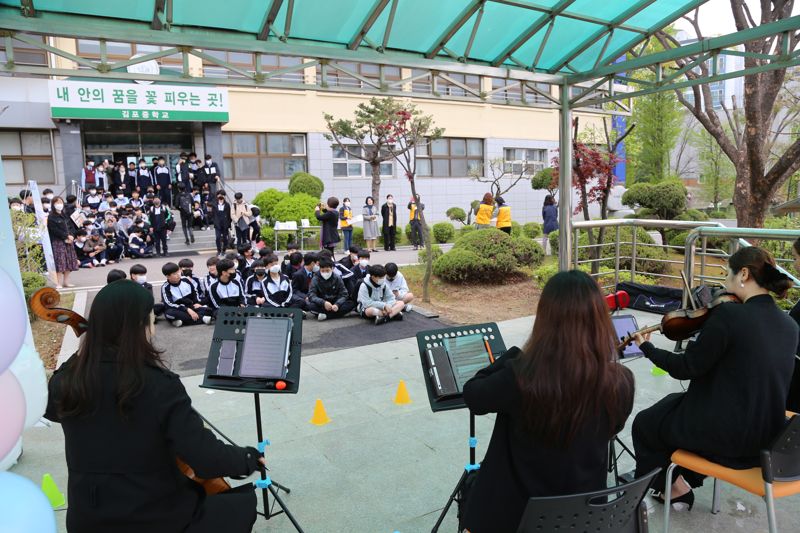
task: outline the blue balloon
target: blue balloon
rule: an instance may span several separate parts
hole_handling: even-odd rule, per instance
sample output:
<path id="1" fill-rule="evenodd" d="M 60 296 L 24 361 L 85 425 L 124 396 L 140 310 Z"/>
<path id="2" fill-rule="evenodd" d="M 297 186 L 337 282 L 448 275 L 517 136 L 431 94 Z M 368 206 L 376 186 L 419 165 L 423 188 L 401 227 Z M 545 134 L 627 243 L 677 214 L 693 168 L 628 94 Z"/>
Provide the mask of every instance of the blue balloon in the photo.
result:
<path id="1" fill-rule="evenodd" d="M 4 533 L 56 533 L 56 522 L 53 510 L 46 496 L 38 486 L 26 478 L 9 472 L 0 472 L 0 530 Z"/>

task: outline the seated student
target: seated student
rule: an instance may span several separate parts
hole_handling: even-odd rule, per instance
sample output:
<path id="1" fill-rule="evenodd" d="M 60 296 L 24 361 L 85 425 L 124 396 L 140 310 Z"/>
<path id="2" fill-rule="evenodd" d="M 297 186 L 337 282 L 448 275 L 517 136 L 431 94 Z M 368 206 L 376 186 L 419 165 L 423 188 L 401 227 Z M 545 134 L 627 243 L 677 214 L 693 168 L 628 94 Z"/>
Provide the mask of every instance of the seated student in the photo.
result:
<path id="1" fill-rule="evenodd" d="M 178 263 L 178 265 L 181 270 L 181 276 L 187 279 L 194 287 L 198 294 L 200 302 L 204 302 L 205 298 L 204 286 L 201 280 L 193 272 L 194 262 L 188 258 L 183 258 Z"/>
<path id="2" fill-rule="evenodd" d="M 310 288 L 311 281 L 315 273 L 319 270 L 317 254 L 309 252 L 303 258 L 303 267 L 296 272 L 292 278 L 292 284 L 293 298 L 292 307 L 297 307 L 303 310 L 308 310 L 308 292 Z"/>
<path id="3" fill-rule="evenodd" d="M 287 246 L 287 252 L 283 259 L 282 269 L 282 273 L 286 275 L 291 279 L 296 271 L 299 270 L 292 261 L 294 254 L 298 253 L 298 245 L 293 242 L 289 242 Z M 294 269 L 290 268 L 295 265 Z M 301 255 L 301 263 L 302 261 L 302 253 Z"/>
<path id="4" fill-rule="evenodd" d="M 209 302 L 213 310 L 214 317 L 221 306 L 230 306 L 234 307 L 239 306 L 244 307 L 246 303 L 244 289 L 242 285 L 236 278 L 237 271 L 233 261 L 226 259 L 221 259 L 216 265 L 218 276 L 217 280 L 209 286 L 208 295 Z"/>
<path id="5" fill-rule="evenodd" d="M 115 263 L 115 262 L 120 260 L 124 249 L 113 226 L 106 226 L 103 231 L 103 233 L 106 249 L 106 256 L 109 264 Z"/>
<path id="6" fill-rule="evenodd" d="M 361 250 L 358 246 L 349 246 L 348 254 L 338 261 L 340 264 L 351 270 L 358 264 L 358 255 Z"/>
<path id="7" fill-rule="evenodd" d="M 133 227 L 129 233 L 128 250 L 132 258 L 145 258 L 154 257 L 152 245 L 148 245 L 145 240 L 145 230 L 140 227 Z"/>
<path id="8" fill-rule="evenodd" d="M 127 276 L 125 272 L 119 269 L 113 269 L 108 272 L 106 280 L 107 284 L 120 280 L 127 279 Z"/>
<path id="9" fill-rule="evenodd" d="M 292 300 L 292 285 L 290 279 L 280 272 L 280 265 L 278 257 L 273 254 L 264 260 L 259 259 L 255 263 L 254 270 L 262 272 L 257 272 L 249 280 L 255 278 L 252 286 L 260 285 L 262 292 L 262 299 L 256 298 L 257 305 L 264 305 L 265 307 L 280 308 L 290 307 Z M 263 274 L 263 277 L 259 277 L 259 273 Z"/>
<path id="10" fill-rule="evenodd" d="M 240 266 L 243 260 L 239 254 L 235 252 L 228 252 L 224 254 L 223 258 L 229 260 L 233 263 L 236 270 L 235 274 L 235 278 L 239 283 L 243 285 L 244 281 L 240 270 Z"/>
<path id="11" fill-rule="evenodd" d="M 258 254 L 260 259 L 264 260 L 267 256 L 275 254 L 273 250 L 270 246 L 265 244 L 263 247 L 258 250 Z M 281 263 L 281 271 L 283 274 L 283 266 Z"/>
<path id="12" fill-rule="evenodd" d="M 319 322 L 330 318 L 337 318 L 345 316 L 355 308 L 355 303 L 350 299 L 348 291 L 342 278 L 334 273 L 334 264 L 331 257 L 320 257 L 319 264 L 320 269 L 318 275 L 314 276 L 311 283 L 308 296 L 308 309 L 316 314 Z"/>
<path id="13" fill-rule="evenodd" d="M 210 309 L 202 304 L 199 295 L 191 281 L 181 275 L 180 267 L 171 261 L 162 266 L 162 274 L 167 278 L 161 289 L 161 296 L 164 307 L 164 316 L 175 328 L 184 325 L 193 325 L 202 323 L 210 324 L 212 320 Z"/>
<path id="14" fill-rule="evenodd" d="M 99 266 L 105 266 L 106 262 L 104 252 L 95 250 L 95 246 L 90 242 L 86 230 L 77 230 L 74 245 L 75 251 L 81 268 L 93 268 Z"/>
<path id="15" fill-rule="evenodd" d="M 616 337 L 602 293 L 595 280 L 583 272 L 572 270 L 554 275 L 542 290 L 531 335 L 521 349 L 513 347 L 494 363 L 477 373 L 463 388 L 464 401 L 474 414 L 498 413 L 490 442 L 468 500 L 459 530 L 465 528 L 472 533 L 512 533 L 516 531 L 529 498 L 589 492 L 606 488 L 608 443 L 623 427 L 633 407 L 634 379 L 630 369 L 616 362 Z"/>
<path id="16" fill-rule="evenodd" d="M 386 281 L 387 285 L 394 295 L 397 300 L 401 300 L 405 305 L 404 311 L 411 311 L 412 307 L 411 303 L 414 299 L 414 295 L 410 292 L 406 281 L 402 273 L 398 269 L 397 264 L 389 262 L 385 266 L 387 276 Z"/>
<path id="17" fill-rule="evenodd" d="M 238 262 L 238 268 L 240 275 L 240 279 L 245 280 L 250 276 L 253 263 L 255 262 L 255 251 L 249 243 L 248 243 L 237 246 L 237 251 L 239 255 Z"/>
<path id="18" fill-rule="evenodd" d="M 93 209 L 97 210 L 102 201 L 102 196 L 98 192 L 96 187 L 93 186 L 88 189 L 88 194 L 84 197 L 83 201 L 89 205 Z"/>
<path id="19" fill-rule="evenodd" d="M 94 298 L 86 331 L 77 356 L 69 359 L 50 379 L 46 418 L 61 424 L 64 432 L 69 489 L 66 527 L 69 531 L 92 532 L 176 532 L 219 531 L 222 523 L 226 533 L 251 532 L 256 516 L 256 497 L 251 483 L 214 496 L 206 496 L 200 487 L 186 478 L 175 465 L 177 456 L 187 462 L 200 477 L 248 476 L 264 464 L 262 454 L 253 448 L 242 448 L 225 444 L 205 427 L 177 375 L 167 370 L 159 352 L 153 347 L 151 313 L 154 298 L 129 281 L 119 281 L 107 285 Z"/>
<path id="20" fill-rule="evenodd" d="M 211 285 L 218 279 L 217 270 L 217 265 L 220 259 L 216 255 L 209 257 L 206 263 L 208 273 L 202 280 L 202 291 L 205 297 L 206 304 L 208 304 L 208 292 Z"/>
<path id="21" fill-rule="evenodd" d="M 206 211 L 201 206 L 200 201 L 194 201 L 192 205 L 192 227 L 200 229 L 204 231 L 207 229 L 206 215 Z"/>
<path id="22" fill-rule="evenodd" d="M 359 281 L 367 277 L 369 273 L 370 257 L 370 252 L 367 250 L 360 250 L 357 255 L 358 257 L 358 263 L 354 265 L 351 270 L 355 276 L 356 280 Z"/>
<path id="23" fill-rule="evenodd" d="M 267 280 L 268 269 L 262 259 L 257 259 L 253 265 L 252 274 L 247 278 L 244 285 L 245 293 L 245 297 L 248 305 L 257 306 L 265 306 L 266 302 L 265 287 Z"/>
<path id="24" fill-rule="evenodd" d="M 303 269 L 303 255 L 298 252 L 294 252 L 289 256 L 289 260 L 288 267 L 284 259 L 284 262 L 282 265 L 282 273 L 291 279 L 293 278 L 294 274 Z"/>
<path id="25" fill-rule="evenodd" d="M 129 270 L 130 279 L 140 285 L 152 295 L 153 293 L 153 287 L 147 280 L 147 268 L 141 264 L 133 264 Z M 156 317 L 162 316 L 164 307 L 163 303 L 154 303 L 154 313 Z"/>
<path id="26" fill-rule="evenodd" d="M 371 265 L 367 276 L 363 279 L 359 285 L 357 296 L 358 311 L 362 318 L 375 320 L 375 325 L 382 325 L 391 320 L 402 320 L 404 304 L 396 299 L 385 283 L 386 271 L 382 265 Z"/>
<path id="27" fill-rule="evenodd" d="M 348 292 L 348 294 L 355 306 L 355 288 L 358 281 L 352 271 L 347 268 L 342 264 L 334 261 L 333 254 L 328 249 L 322 249 L 318 255 L 320 259 L 325 258 L 330 259 L 333 263 L 333 271 L 334 275 L 341 278 Z"/>

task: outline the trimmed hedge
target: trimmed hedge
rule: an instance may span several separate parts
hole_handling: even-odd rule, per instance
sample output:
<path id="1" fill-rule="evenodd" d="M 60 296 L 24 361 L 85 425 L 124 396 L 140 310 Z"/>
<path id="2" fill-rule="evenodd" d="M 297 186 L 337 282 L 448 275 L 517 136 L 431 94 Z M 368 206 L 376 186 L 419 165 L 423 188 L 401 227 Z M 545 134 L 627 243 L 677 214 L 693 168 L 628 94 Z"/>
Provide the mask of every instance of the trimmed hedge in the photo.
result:
<path id="1" fill-rule="evenodd" d="M 440 244 L 450 242 L 454 238 L 455 234 L 455 228 L 451 223 L 447 222 L 441 222 L 433 225 L 432 230 L 432 234 L 435 242 Z"/>
<path id="2" fill-rule="evenodd" d="M 511 236 L 514 237 L 520 237 L 524 234 L 523 233 L 522 227 L 519 222 L 513 221 L 512 220 L 511 227 Z"/>
<path id="3" fill-rule="evenodd" d="M 286 192 L 280 191 L 274 188 L 270 188 L 257 194 L 252 203 L 259 207 L 261 216 L 265 220 L 274 221 L 273 211 L 275 206 L 283 199 L 290 195 Z"/>
<path id="4" fill-rule="evenodd" d="M 301 219 L 308 219 L 316 222 L 315 213 L 315 208 L 319 203 L 319 199 L 304 193 L 300 193 L 287 196 L 280 200 L 275 206 L 273 210 L 274 220 L 282 222 L 294 221 L 300 224 Z"/>
<path id="5" fill-rule="evenodd" d="M 475 226 L 471 225 L 466 225 L 461 228 L 460 227 L 459 234 L 461 236 L 463 236 L 467 234 L 476 230 Z"/>
<path id="6" fill-rule="evenodd" d="M 533 275 L 535 281 L 539 287 L 543 288 L 553 275 L 559 272 L 558 266 L 555 262 L 538 267 L 534 270 Z M 609 268 L 601 268 L 599 274 L 594 277 L 600 286 L 614 285 L 614 271 Z M 636 273 L 635 278 L 635 282 L 644 284 L 653 285 L 657 284 L 656 278 Z M 592 269 L 587 265 L 580 265 L 579 270 L 590 274 Z M 620 272 L 620 281 L 629 281 L 631 275 Z M 611 290 L 606 289 L 608 293 Z"/>
<path id="7" fill-rule="evenodd" d="M 540 265 L 544 259 L 544 251 L 539 243 L 526 237 L 514 238 L 512 244 L 514 257 L 517 261 L 518 266 L 530 267 Z"/>
<path id="8" fill-rule="evenodd" d="M 524 224 L 522 228 L 523 235 L 529 238 L 534 239 L 541 236 L 543 233 L 543 227 L 541 223 L 535 222 L 529 222 Z"/>
<path id="9" fill-rule="evenodd" d="M 499 254 L 513 255 L 513 251 L 512 238 L 508 235 L 501 231 L 493 228 L 482 229 L 477 230 L 461 237 L 455 242 L 454 249 L 466 249 L 474 252 L 483 258 L 489 259 L 493 259 Z"/>
<path id="10" fill-rule="evenodd" d="M 452 283 L 477 282 L 496 282 L 500 281 L 513 272 L 515 260 L 512 254 L 504 253 L 497 253 L 493 259 L 486 259 L 468 249 L 453 249 L 436 260 L 433 265 L 434 274 L 444 281 Z"/>
<path id="11" fill-rule="evenodd" d="M 302 193 L 307 194 L 319 200 L 321 197 L 324 190 L 324 184 L 320 178 L 305 172 L 295 172 L 290 178 L 288 187 L 289 193 L 293 195 Z"/>
<path id="12" fill-rule="evenodd" d="M 466 222 L 467 213 L 463 209 L 459 207 L 452 207 L 446 210 L 446 216 L 451 220 L 458 221 L 465 225 Z"/>
<path id="13" fill-rule="evenodd" d="M 685 253 L 685 242 L 686 238 L 690 232 L 689 230 L 677 232 L 672 232 L 669 238 L 668 245 L 681 247 L 675 251 L 682 254 Z M 707 238 L 707 248 L 719 249 L 727 252 L 728 248 L 728 240 L 724 238 Z M 698 250 L 702 244 L 701 239 L 697 239 L 695 245 Z"/>
<path id="14" fill-rule="evenodd" d="M 439 245 L 433 243 L 432 248 L 432 255 L 434 263 L 439 257 L 441 257 L 444 253 Z M 427 262 L 427 249 L 428 248 L 424 247 L 419 250 L 418 257 L 419 262 L 423 264 Z"/>

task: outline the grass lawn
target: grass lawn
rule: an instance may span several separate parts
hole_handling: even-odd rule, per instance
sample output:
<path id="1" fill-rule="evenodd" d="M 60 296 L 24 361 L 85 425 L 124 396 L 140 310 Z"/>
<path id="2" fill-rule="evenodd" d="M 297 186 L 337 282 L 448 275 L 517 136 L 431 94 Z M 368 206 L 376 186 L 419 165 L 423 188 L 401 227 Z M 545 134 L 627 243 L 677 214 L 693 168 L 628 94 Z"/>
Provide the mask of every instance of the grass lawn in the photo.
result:
<path id="1" fill-rule="evenodd" d="M 47 370 L 54 370 L 59 352 L 66 328 L 64 325 L 43 320 L 33 317 L 31 321 L 32 334 L 35 346 Z M 58 307 L 71 309 L 74 302 L 74 294 L 62 294 Z"/>

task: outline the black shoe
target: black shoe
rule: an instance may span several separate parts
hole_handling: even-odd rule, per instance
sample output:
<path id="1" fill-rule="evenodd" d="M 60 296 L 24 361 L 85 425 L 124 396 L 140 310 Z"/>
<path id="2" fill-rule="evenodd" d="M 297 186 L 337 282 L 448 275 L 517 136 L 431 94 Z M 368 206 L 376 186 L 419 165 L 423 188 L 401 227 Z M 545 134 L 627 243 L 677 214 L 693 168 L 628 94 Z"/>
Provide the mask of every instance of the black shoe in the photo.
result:
<path id="1" fill-rule="evenodd" d="M 694 494 L 691 489 L 689 492 L 679 497 L 671 499 L 671 506 L 673 511 L 691 511 L 694 503 Z M 665 501 L 661 492 L 657 492 L 652 495 L 655 500 L 663 505 Z"/>
<path id="2" fill-rule="evenodd" d="M 402 321 L 404 317 L 403 316 L 403 312 L 399 312 L 398 314 L 391 318 L 391 320 L 398 321 Z"/>
<path id="3" fill-rule="evenodd" d="M 195 242 L 195 238 L 193 234 L 190 237 L 191 243 L 194 243 Z"/>
<path id="4" fill-rule="evenodd" d="M 186 240 L 185 243 L 185 245 L 190 245 L 190 241 L 188 240 Z"/>

